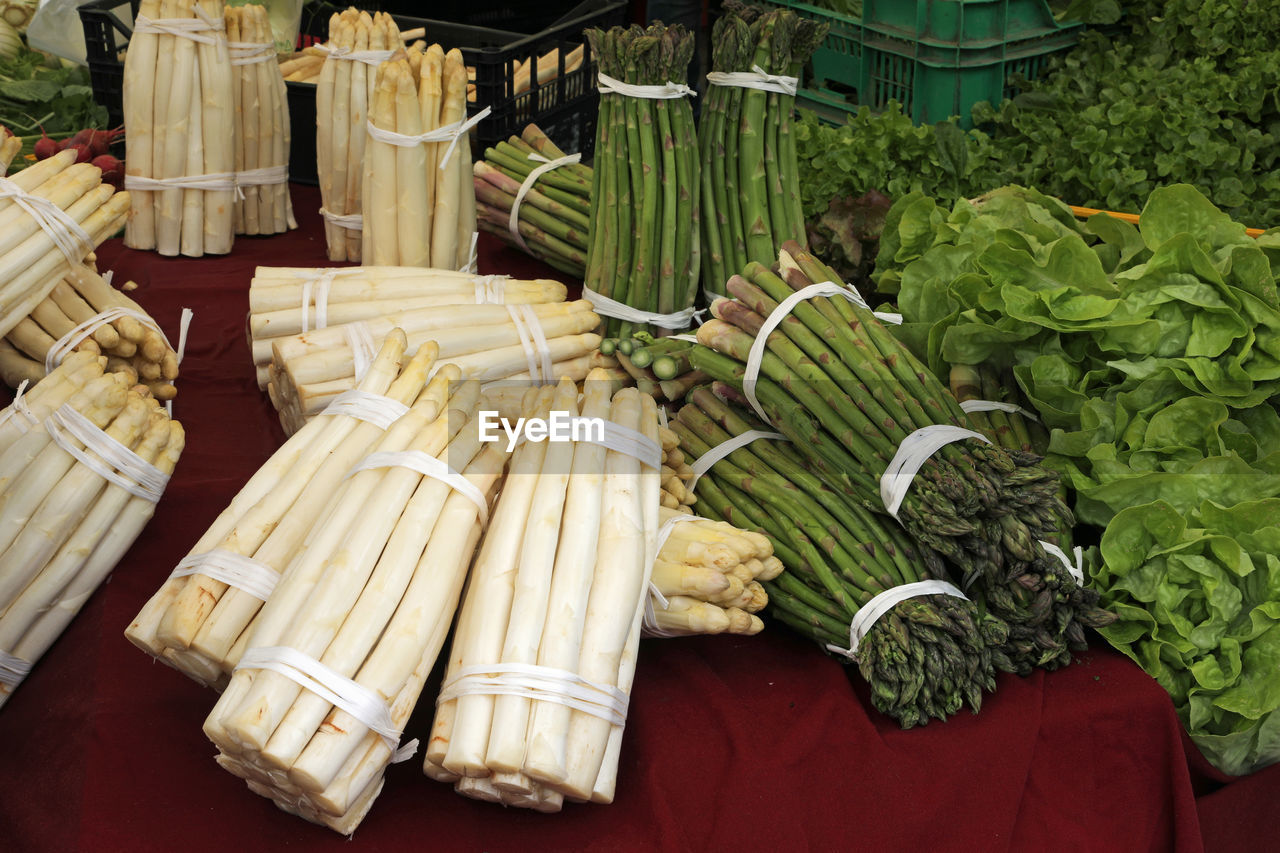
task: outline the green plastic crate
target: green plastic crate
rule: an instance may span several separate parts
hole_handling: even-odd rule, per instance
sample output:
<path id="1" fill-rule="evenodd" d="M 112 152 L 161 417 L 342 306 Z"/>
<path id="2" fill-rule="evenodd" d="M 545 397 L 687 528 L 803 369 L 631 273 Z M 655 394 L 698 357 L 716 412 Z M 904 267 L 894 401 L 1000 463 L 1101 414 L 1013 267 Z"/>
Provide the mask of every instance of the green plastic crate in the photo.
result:
<path id="1" fill-rule="evenodd" d="M 969 127 L 971 106 L 983 100 L 995 103 L 1011 93 L 1010 81 L 1016 74 L 1033 80 L 1043 72 L 1049 56 L 1075 46 L 1083 24 L 1059 25 L 1043 0 L 864 0 L 861 20 L 793 0 L 764 0 L 768 5 L 791 9 L 798 14 L 829 23 L 831 32 L 812 58 L 812 75 L 805 87 L 810 97 L 800 99 L 825 105 L 822 114 L 832 116 L 834 100 L 843 97 L 853 112 L 859 104 L 880 110 L 892 100 L 902 103 L 904 113 L 918 123 L 933 123 L 959 114 L 963 125 Z"/>

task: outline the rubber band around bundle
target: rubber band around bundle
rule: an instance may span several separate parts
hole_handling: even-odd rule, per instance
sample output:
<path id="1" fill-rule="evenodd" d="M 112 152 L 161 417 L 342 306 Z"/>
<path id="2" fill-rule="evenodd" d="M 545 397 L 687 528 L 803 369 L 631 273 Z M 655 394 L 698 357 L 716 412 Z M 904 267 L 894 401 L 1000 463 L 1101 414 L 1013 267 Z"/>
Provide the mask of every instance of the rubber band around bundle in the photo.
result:
<path id="1" fill-rule="evenodd" d="M 479 233 L 478 230 L 472 233 L 467 263 L 458 271 L 465 273 L 472 274 L 478 273 L 478 245 Z"/>
<path id="2" fill-rule="evenodd" d="M 599 94 L 613 93 L 636 98 L 662 100 L 674 99 L 686 97 L 696 97 L 696 92 L 686 84 L 669 81 L 660 85 L 642 85 L 623 82 L 600 71 L 597 75 Z"/>
<path id="3" fill-rule="evenodd" d="M 336 227 L 339 227 L 351 231 L 362 231 L 363 227 L 363 215 L 358 213 L 352 214 L 336 214 L 329 211 L 323 207 L 320 207 L 319 212 L 326 222 Z"/>
<path id="4" fill-rule="evenodd" d="M 250 557 L 227 550 L 216 548 L 207 552 L 189 555 L 180 561 L 170 576 L 175 579 L 200 574 L 240 590 L 263 602 L 268 600 L 279 580 L 279 573 L 271 567 Z"/>
<path id="5" fill-rule="evenodd" d="M 288 179 L 288 168 L 287 163 L 259 168 L 234 172 L 234 178 L 237 188 L 252 186 L 266 186 L 287 183 Z"/>
<path id="6" fill-rule="evenodd" d="M 390 50 L 367 50 L 359 51 L 346 47 L 336 47 L 328 43 L 311 45 L 316 50 L 325 54 L 329 58 L 340 60 L 360 62 L 375 68 L 392 57 L 396 51 Z"/>
<path id="7" fill-rule="evenodd" d="M 571 671 L 531 664 L 513 663 L 497 663 L 488 665 L 475 665 L 461 668 L 442 685 L 437 705 L 467 695 L 512 695 L 540 701 L 554 702 L 609 722 L 613 726 L 625 726 L 629 701 L 628 695 L 615 686 L 594 683 Z"/>
<path id="8" fill-rule="evenodd" d="M 686 328 L 691 324 L 697 311 L 693 306 L 671 314 L 651 313 L 637 309 L 603 295 L 584 285 L 582 289 L 582 297 L 592 304 L 594 312 L 602 316 L 642 324 L 646 324 L 673 331 Z"/>
<path id="9" fill-rule="evenodd" d="M 5 685 L 11 688 L 16 688 L 27 676 L 31 671 L 32 663 L 0 649 L 0 685 Z"/>
<path id="10" fill-rule="evenodd" d="M 798 78 L 789 76 L 770 74 L 758 65 L 753 65 L 750 71 L 724 72 L 709 72 L 706 76 L 708 83 L 719 86 L 748 88 L 793 96 L 797 95 Z"/>
<path id="11" fill-rule="evenodd" d="M 581 153 L 570 154 L 554 159 L 550 159 L 536 152 L 530 152 L 527 158 L 541 163 L 541 165 L 534 167 L 526 177 L 516 193 L 509 216 L 508 229 L 513 238 L 523 251 L 527 253 L 530 251 L 524 239 L 519 232 L 518 212 L 526 195 L 532 188 L 537 179 L 547 172 L 564 165 L 580 163 L 581 159 Z"/>
<path id="12" fill-rule="evenodd" d="M 138 497 L 154 503 L 159 501 L 169 480 L 168 476 L 101 429 L 69 404 L 64 404 L 46 419 L 45 428 L 54 443 L 99 476 Z M 67 436 L 78 440 L 84 447 L 77 447 Z M 91 450 L 97 457 L 89 455 Z"/>
<path id="13" fill-rule="evenodd" d="M 476 276 L 473 282 L 474 286 L 474 303 L 478 305 L 489 304 L 505 304 L 505 282 L 509 280 L 509 276 L 501 275 L 486 275 L 482 276 Z"/>
<path id="14" fill-rule="evenodd" d="M 690 465 L 693 475 L 686 487 L 686 491 L 693 492 L 698 481 L 711 467 L 737 450 L 759 439 L 772 439 L 789 441 L 786 436 L 778 432 L 755 430 L 749 430 L 735 436 L 711 448 Z"/>
<path id="15" fill-rule="evenodd" d="M 126 190 L 159 191 L 176 188 L 181 189 L 203 190 L 217 192 L 238 190 L 235 172 L 223 172 L 189 176 L 178 176 L 167 178 L 159 178 L 126 174 L 124 182 Z"/>
<path id="16" fill-rule="evenodd" d="M 795 306 L 808 299 L 823 296 L 838 296 L 870 310 L 865 301 L 857 292 L 844 285 L 827 281 L 811 284 L 793 293 L 780 302 L 765 320 L 756 335 L 748 354 L 742 381 L 744 394 L 752 408 L 762 420 L 769 420 L 757 398 L 755 390 L 769 335 L 790 315 Z"/>
<path id="17" fill-rule="evenodd" d="M 230 60 L 231 66 L 240 66 L 261 63 L 276 60 L 277 53 L 273 42 L 252 42 L 228 41 Z"/>
<path id="18" fill-rule="evenodd" d="M 489 508 L 485 494 L 462 474 L 452 469 L 445 461 L 421 451 L 382 451 L 371 453 L 347 472 L 345 477 L 349 478 L 362 471 L 380 468 L 395 467 L 406 468 L 441 482 L 471 501 L 477 508 L 482 528 L 488 524 Z"/>
<path id="19" fill-rule="evenodd" d="M 505 306 L 513 323 L 526 357 L 530 379 L 539 384 L 548 384 L 554 382 L 553 371 L 553 364 L 547 342 L 540 323 L 535 313 L 528 304 L 509 304 Z"/>
<path id="20" fill-rule="evenodd" d="M 287 646 L 253 647 L 246 650 L 235 667 L 236 671 L 250 669 L 269 670 L 284 676 L 343 711 L 380 736 L 393 753 L 392 763 L 398 763 L 411 758 L 417 747 L 417 739 L 399 746 L 402 731 L 394 725 L 389 705 L 374 692 L 302 652 Z"/>
<path id="21" fill-rule="evenodd" d="M 468 132 L 491 113 L 491 107 L 487 107 L 469 118 L 443 125 L 433 130 L 415 135 L 407 135 L 377 127 L 370 119 L 366 120 L 367 131 L 372 139 L 399 147 L 414 147 L 422 143 L 449 143 L 440 159 L 439 169 L 445 168 L 459 140 L 466 136 Z"/>
<path id="22" fill-rule="evenodd" d="M 34 220 L 73 266 L 77 265 L 95 248 L 91 236 L 70 215 L 51 200 L 27 192 L 9 178 L 0 177 L 0 199 L 10 199 Z"/>
<path id="23" fill-rule="evenodd" d="M 1074 546 L 1072 554 L 1075 559 L 1074 564 L 1069 556 L 1058 545 L 1045 540 L 1038 540 L 1038 544 L 1042 546 L 1047 553 L 1058 558 L 1081 587 L 1085 585 L 1085 577 L 1083 569 L 1083 550 L 1081 546 Z"/>
<path id="24" fill-rule="evenodd" d="M 164 340 L 165 345 L 171 349 L 168 340 L 154 319 L 144 313 L 121 306 L 112 308 L 97 314 L 79 324 L 54 343 L 47 352 L 44 364 L 46 375 L 56 369 L 75 348 L 99 328 L 117 319 L 128 317 L 159 333 Z"/>
<path id="25" fill-rule="evenodd" d="M 327 415 L 346 415 L 374 425 L 384 430 L 388 429 L 393 423 L 409 411 L 409 407 L 399 401 L 383 395 L 359 389 L 352 389 L 341 393 L 331 401 L 320 414 Z"/>
<path id="26" fill-rule="evenodd" d="M 174 36 L 209 45 L 217 44 L 220 34 L 225 33 L 225 21 L 221 18 L 212 18 L 197 6 L 195 10 L 197 17 L 189 18 L 166 18 L 154 19 L 142 14 L 136 16 L 133 28 L 133 34 L 145 33 Z"/>
<path id="27" fill-rule="evenodd" d="M 0 425 L 12 419 L 20 432 L 26 434 L 31 428 L 39 425 L 39 421 L 30 409 L 24 398 L 25 391 L 29 384 L 29 380 L 24 379 L 17 388 L 13 402 L 0 413 Z"/>
<path id="28" fill-rule="evenodd" d="M 1007 402 L 971 399 L 959 403 L 961 409 L 967 413 L 997 411 L 1021 414 L 1030 419 L 1039 422 L 1039 418 L 1033 413 L 1020 406 Z"/>
<path id="29" fill-rule="evenodd" d="M 327 315 L 328 299 L 331 286 L 334 280 L 341 271 L 337 269 L 329 269 L 322 272 L 317 277 L 307 279 L 302 283 L 301 298 L 301 333 L 309 332 L 310 310 L 314 297 L 315 319 L 315 329 L 328 328 Z"/>
<path id="30" fill-rule="evenodd" d="M 981 433 L 949 424 L 936 424 L 919 428 L 902 440 L 896 452 L 880 479 L 880 493 L 887 512 L 898 520 L 900 507 L 918 471 L 935 452 L 948 444 L 971 438 L 990 444 L 990 440 Z"/>
<path id="31" fill-rule="evenodd" d="M 855 613 L 850 625 L 850 647 L 845 649 L 833 644 L 827 644 L 826 649 L 842 655 L 855 662 L 860 644 L 875 623 L 897 604 L 910 598 L 940 594 L 969 600 L 961 590 L 948 582 L 930 579 L 892 587 L 876 595 Z"/>
<path id="32" fill-rule="evenodd" d="M 569 425 L 571 440 L 598 445 L 612 451 L 618 452 L 636 459 L 643 465 L 656 469 L 661 469 L 663 457 L 661 446 L 642 433 L 607 419 L 597 421 L 597 419 L 575 416 L 570 418 Z M 592 428 L 598 423 L 602 424 L 602 435 L 598 441 L 592 434 Z M 529 440 L 527 433 L 522 432 L 516 440 L 517 446 Z"/>
<path id="33" fill-rule="evenodd" d="M 362 380 L 376 358 L 377 350 L 367 326 L 362 322 L 354 322 L 342 326 L 348 344 L 352 350 L 353 368 L 356 382 Z"/>

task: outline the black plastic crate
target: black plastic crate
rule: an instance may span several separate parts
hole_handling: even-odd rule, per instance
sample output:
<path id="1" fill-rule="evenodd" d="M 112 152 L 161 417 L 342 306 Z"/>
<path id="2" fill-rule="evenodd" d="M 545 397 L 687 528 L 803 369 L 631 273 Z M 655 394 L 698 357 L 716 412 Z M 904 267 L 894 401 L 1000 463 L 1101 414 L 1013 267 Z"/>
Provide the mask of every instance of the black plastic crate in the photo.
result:
<path id="1" fill-rule="evenodd" d="M 78 6 L 86 45 L 86 56 L 91 84 L 96 101 L 108 110 L 110 128 L 123 124 L 122 99 L 123 65 L 120 56 L 131 36 L 131 30 L 121 19 L 120 14 L 128 7 L 136 19 L 139 0 L 91 0 Z"/>

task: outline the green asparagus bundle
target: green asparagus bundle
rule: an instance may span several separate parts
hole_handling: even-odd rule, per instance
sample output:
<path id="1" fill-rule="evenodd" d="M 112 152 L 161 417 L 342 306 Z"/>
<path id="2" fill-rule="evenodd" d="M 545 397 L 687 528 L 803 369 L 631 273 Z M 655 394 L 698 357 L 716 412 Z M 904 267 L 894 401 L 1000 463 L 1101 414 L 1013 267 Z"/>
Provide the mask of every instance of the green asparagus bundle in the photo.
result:
<path id="1" fill-rule="evenodd" d="M 604 339 L 601 343 L 601 352 L 606 355 L 614 355 L 641 391 L 654 397 L 658 402 L 679 402 L 692 388 L 710 380 L 706 374 L 693 368 L 689 361 L 689 355 L 695 345 L 693 341 L 676 337 L 656 338 L 647 332 L 639 331 L 629 337 Z"/>
<path id="2" fill-rule="evenodd" d="M 801 207 L 796 149 L 792 128 L 796 80 L 801 68 L 825 37 L 829 25 L 801 17 L 788 9 L 764 9 L 729 0 L 713 28 L 711 83 L 700 116 L 702 260 L 704 287 L 723 295 L 723 284 L 732 272 L 743 269 L 748 260 L 771 265 L 784 240 L 804 242 L 806 233 Z"/>
<path id="3" fill-rule="evenodd" d="M 535 125 L 529 124 L 522 133 L 485 150 L 483 159 L 476 162 L 473 169 L 479 227 L 566 274 L 582 279 L 585 274 L 591 211 L 592 168 L 576 162 L 568 162 L 564 153 Z M 542 169 L 547 162 L 565 161 L 558 166 Z M 513 208 L 518 212 L 514 223 L 511 214 Z"/>
<path id="4" fill-rule="evenodd" d="M 1007 640 L 1007 625 L 993 616 L 980 616 L 974 603 L 935 584 L 884 609 L 887 598 L 871 603 L 887 591 L 914 592 L 904 585 L 945 578 L 945 569 L 936 554 L 914 545 L 905 532 L 876 518 L 857 498 L 828 487 L 823 473 L 810 467 L 801 453 L 785 443 L 763 436 L 715 461 L 701 459 L 732 438 L 769 429 L 704 387 L 695 390 L 672 424 L 684 451 L 700 460 L 703 476 L 695 482 L 695 513 L 767 535 L 786 570 L 765 584 L 773 617 L 855 661 L 870 687 L 874 706 L 907 728 L 950 716 L 967 704 L 975 712 L 980 708 L 982 692 L 994 690 L 996 669 L 1007 670 L 1013 665 L 999 648 Z M 852 626 L 878 610 L 884 611 L 854 643 Z"/>
<path id="5" fill-rule="evenodd" d="M 678 330 L 689 325 L 699 272 L 698 153 L 686 77 L 695 38 L 680 25 L 586 30 L 586 35 L 599 64 L 601 93 L 592 188 L 592 219 L 583 293 L 606 318 L 606 334 L 615 337 L 646 326 Z"/>
<path id="6" fill-rule="evenodd" d="M 970 436 L 946 438 L 931 454 L 925 452 L 914 476 L 899 468 L 900 449 L 910 436 L 909 448 L 934 437 L 919 430 L 940 425 L 967 430 L 972 424 L 955 399 L 868 310 L 845 299 L 816 296 L 799 301 L 768 336 L 754 384 L 746 368 L 756 336 L 783 300 L 814 282 L 836 281 L 831 271 L 792 243 L 781 252 L 781 276 L 754 262 L 726 285 L 734 299 L 718 299 L 711 307 L 715 319 L 701 326 L 691 363 L 713 377 L 756 399 L 762 414 L 799 449 L 833 489 L 887 510 L 922 547 L 939 553 L 963 587 L 982 597 L 989 611 L 1010 624 L 1006 652 L 1015 672 L 1025 673 L 1035 666 L 1054 668 L 1070 663 L 1070 649 L 1086 645 L 1082 627 L 1107 625 L 1115 616 L 1097 608 L 1097 593 L 1080 587 L 1062 560 L 1043 544 L 1057 547 L 1058 533 L 1073 518 L 1059 497 L 1058 478 L 1032 453 L 1005 450 Z"/>
<path id="7" fill-rule="evenodd" d="M 951 392 L 976 429 L 984 434 L 992 443 L 1011 451 L 1033 452 L 1043 456 L 1048 446 L 1048 432 L 1037 418 L 1014 399 L 1016 386 L 1012 381 L 1003 381 L 994 367 L 958 364 L 951 367 L 948 378 Z"/>

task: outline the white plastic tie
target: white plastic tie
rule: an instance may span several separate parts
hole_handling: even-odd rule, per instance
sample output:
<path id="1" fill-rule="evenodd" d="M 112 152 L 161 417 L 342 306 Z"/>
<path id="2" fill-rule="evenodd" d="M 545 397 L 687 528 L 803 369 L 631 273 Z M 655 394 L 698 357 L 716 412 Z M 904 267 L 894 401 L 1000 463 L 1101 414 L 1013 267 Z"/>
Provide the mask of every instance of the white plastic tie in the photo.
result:
<path id="1" fill-rule="evenodd" d="M 408 756 L 400 757 L 403 749 L 398 748 L 402 732 L 394 724 L 388 704 L 372 691 L 302 652 L 287 646 L 271 646 L 247 648 L 236 666 L 236 670 L 249 669 L 270 670 L 286 677 L 343 711 L 382 737 L 395 756 L 392 762 L 405 760 Z"/>
<path id="2" fill-rule="evenodd" d="M 646 85 L 630 84 L 616 79 L 600 71 L 597 75 L 598 87 L 601 94 L 613 93 L 636 98 L 660 100 L 666 100 L 687 97 L 696 97 L 696 92 L 686 84 L 669 81 L 659 85 Z"/>
<path id="3" fill-rule="evenodd" d="M 693 472 L 693 476 L 686 487 L 686 491 L 693 492 L 699 479 L 718 462 L 725 458 L 735 451 L 742 448 L 759 439 L 773 439 L 787 441 L 786 436 L 777 432 L 757 430 L 748 430 L 729 439 L 711 448 L 705 453 L 692 462 L 690 466 Z"/>
<path id="4" fill-rule="evenodd" d="M 252 42 L 228 41 L 227 45 L 229 50 L 230 62 L 231 66 L 241 66 L 266 62 L 275 60 L 277 55 L 274 42 Z"/>
<path id="5" fill-rule="evenodd" d="M 348 478 L 364 470 L 392 467 L 403 467 L 441 482 L 472 502 L 477 508 L 482 528 L 487 525 L 489 509 L 485 494 L 463 475 L 450 467 L 445 461 L 421 451 L 381 451 L 370 454 L 350 469 L 347 474 Z"/>
<path id="6" fill-rule="evenodd" d="M 348 61 L 360 62 L 375 68 L 382 63 L 392 58 L 394 50 L 363 50 L 359 51 L 346 47 L 336 47 L 328 43 L 312 45 L 315 50 L 325 54 L 329 58 Z"/>
<path id="7" fill-rule="evenodd" d="M 215 549 L 204 553 L 189 555 L 179 562 L 170 577 L 179 578 L 200 574 L 240 590 L 263 602 L 268 600 L 279 579 L 278 572 L 266 564 L 247 556 L 223 549 Z"/>
<path id="8" fill-rule="evenodd" d="M 826 648 L 856 662 L 859 644 L 866 636 L 874 624 L 897 604 L 907 599 L 929 595 L 946 595 L 968 600 L 962 591 L 948 582 L 937 580 L 925 580 L 893 587 L 878 594 L 856 612 L 850 624 L 850 646 L 847 650 L 829 643 Z"/>
<path id="9" fill-rule="evenodd" d="M 306 279 L 302 284 L 301 297 L 301 333 L 310 331 L 310 311 L 314 298 L 315 329 L 327 328 L 327 310 L 329 295 L 332 283 L 341 270 L 338 269 L 317 270 L 318 275 Z"/>
<path id="10" fill-rule="evenodd" d="M 423 143 L 448 143 L 439 165 L 440 170 L 445 168 L 459 140 L 467 135 L 471 129 L 490 114 L 491 108 L 487 107 L 469 118 L 443 125 L 436 129 L 415 135 L 407 135 L 377 127 L 371 120 L 366 120 L 367 129 L 371 139 L 396 146 L 411 148 Z"/>
<path id="11" fill-rule="evenodd" d="M 695 308 L 690 307 L 678 312 L 667 314 L 651 313 L 637 309 L 598 293 L 584 285 L 582 289 L 582 297 L 591 303 L 595 312 L 599 315 L 635 323 L 652 325 L 667 330 L 678 330 L 686 328 L 691 324 L 696 312 Z"/>
<path id="12" fill-rule="evenodd" d="M 540 323 L 535 313 L 528 304 L 506 304 L 506 309 L 514 325 L 527 361 L 529 375 L 532 381 L 539 384 L 547 384 L 553 382 L 553 364 L 547 342 Z"/>
<path id="13" fill-rule="evenodd" d="M 1046 552 L 1058 558 L 1080 586 L 1085 586 L 1085 577 L 1083 567 L 1083 548 L 1077 545 L 1073 549 L 1074 562 L 1057 544 L 1044 540 L 1038 540 L 1039 544 L 1043 547 Z"/>
<path id="14" fill-rule="evenodd" d="M 372 337 L 367 326 L 362 322 L 355 322 L 343 325 L 346 340 L 352 351 L 353 369 L 357 383 L 362 380 L 372 365 L 377 353 Z"/>
<path id="15" fill-rule="evenodd" d="M 747 88 L 793 96 L 797 94 L 798 81 L 796 77 L 769 74 L 758 65 L 753 65 L 749 72 L 709 72 L 706 76 L 707 81 L 713 85 L 733 87 Z"/>
<path id="16" fill-rule="evenodd" d="M 880 479 L 880 493 L 887 512 L 897 520 L 900 507 L 916 475 L 925 462 L 940 449 L 948 444 L 972 438 L 990 444 L 990 440 L 981 433 L 949 424 L 938 424 L 919 428 L 904 439 Z"/>
<path id="17" fill-rule="evenodd" d="M 505 283 L 510 277 L 503 275 L 487 275 L 483 276 L 476 276 L 474 280 L 474 303 L 478 305 L 487 304 L 505 304 Z"/>
<path id="18" fill-rule="evenodd" d="M 158 502 L 166 487 L 169 477 L 130 449 L 103 431 L 69 404 L 64 404 L 46 419 L 45 427 L 52 440 L 67 453 L 103 478 L 133 495 L 153 503 Z M 72 437 L 80 442 L 83 448 L 72 443 Z"/>
<path id="19" fill-rule="evenodd" d="M 660 445 L 642 433 L 610 420 L 603 420 L 603 436 L 597 442 L 589 426 L 596 422 L 588 418 L 587 428 L 583 430 L 583 442 L 600 445 L 608 449 L 637 459 L 641 464 L 657 470 L 661 468 L 663 455 Z"/>
<path id="20" fill-rule="evenodd" d="M 375 425 L 384 430 L 409 411 L 409 407 L 397 400 L 375 393 L 359 389 L 351 389 L 340 394 L 331 401 L 321 414 L 332 415 L 346 415 Z"/>
<path id="21" fill-rule="evenodd" d="M 780 302 L 765 320 L 757 334 L 749 351 L 742 382 L 744 394 L 753 409 L 762 420 L 769 420 L 757 398 L 755 390 L 762 361 L 767 348 L 768 337 L 794 309 L 800 302 L 813 298 L 827 296 L 839 296 L 864 308 L 869 307 L 856 291 L 844 285 L 826 281 L 809 285 L 793 293 Z"/>
<path id="22" fill-rule="evenodd" d="M 530 250 L 519 232 L 518 223 L 518 215 L 520 207 L 526 195 L 533 187 L 536 181 L 546 172 L 564 165 L 579 163 L 581 159 L 581 153 L 576 153 L 553 159 L 548 158 L 536 152 L 528 153 L 528 159 L 540 162 L 541 165 L 534 167 L 523 181 L 515 197 L 509 216 L 508 229 L 514 240 L 527 254 Z"/>
<path id="23" fill-rule="evenodd" d="M 174 188 L 211 191 L 234 191 L 238 189 L 235 172 L 223 172 L 198 175 L 160 178 L 126 174 L 124 183 L 126 190 L 161 191 Z"/>
<path id="24" fill-rule="evenodd" d="M 570 671 L 532 664 L 498 663 L 491 665 L 475 665 L 461 668 L 442 685 L 437 704 L 453 700 L 466 695 L 513 695 L 535 700 L 557 703 L 596 717 L 619 727 L 625 725 L 628 705 L 628 695 L 615 686 L 593 683 Z"/>
<path id="25" fill-rule="evenodd" d="M 10 199 L 36 222 L 73 266 L 80 264 L 86 255 L 94 250 L 94 244 L 90 235 L 68 214 L 49 199 L 28 193 L 10 179 L 0 176 L 0 199 Z"/>
<path id="26" fill-rule="evenodd" d="M 0 683 L 11 688 L 16 688 L 27 676 L 31 670 L 32 663 L 0 649 Z"/>
<path id="27" fill-rule="evenodd" d="M 286 183 L 288 179 L 288 168 L 287 164 L 276 165 L 247 170 L 238 171 L 234 173 L 234 179 L 237 187 L 275 185 Z"/>
<path id="28" fill-rule="evenodd" d="M 117 319 L 129 317 L 159 333 L 169 347 L 169 342 L 154 319 L 144 313 L 125 307 L 115 307 L 95 315 L 79 324 L 52 345 L 46 354 L 45 365 L 46 374 L 56 369 L 75 348 L 99 328 Z"/>
<path id="29" fill-rule="evenodd" d="M 967 413 L 997 411 L 1021 414 L 1030 419 L 1039 422 L 1038 417 L 1033 413 L 1020 406 L 1008 402 L 972 399 L 960 402 L 960 408 Z"/>
<path id="30" fill-rule="evenodd" d="M 478 245 L 479 233 L 478 230 L 472 233 L 468 255 L 468 259 L 465 264 L 460 270 L 460 272 L 474 274 L 478 272 Z"/>
<path id="31" fill-rule="evenodd" d="M 199 17 L 187 18 L 169 18 L 153 19 L 140 13 L 135 19 L 133 32 L 175 36 L 204 44 L 212 45 L 216 44 L 225 28 L 225 22 L 220 18 L 212 18 L 197 7 L 196 12 Z"/>
<path id="32" fill-rule="evenodd" d="M 352 214 L 336 214 L 329 211 L 323 207 L 320 207 L 319 212 L 326 222 L 334 226 L 353 231 L 361 231 L 363 227 L 363 215 L 358 213 Z"/>
<path id="33" fill-rule="evenodd" d="M 39 425 L 39 421 L 29 408 L 24 397 L 24 393 L 29 383 L 29 380 L 22 380 L 15 393 L 15 397 L 11 405 L 0 412 L 0 425 L 12 419 L 16 427 L 21 433 L 26 434 L 31 428 Z"/>

